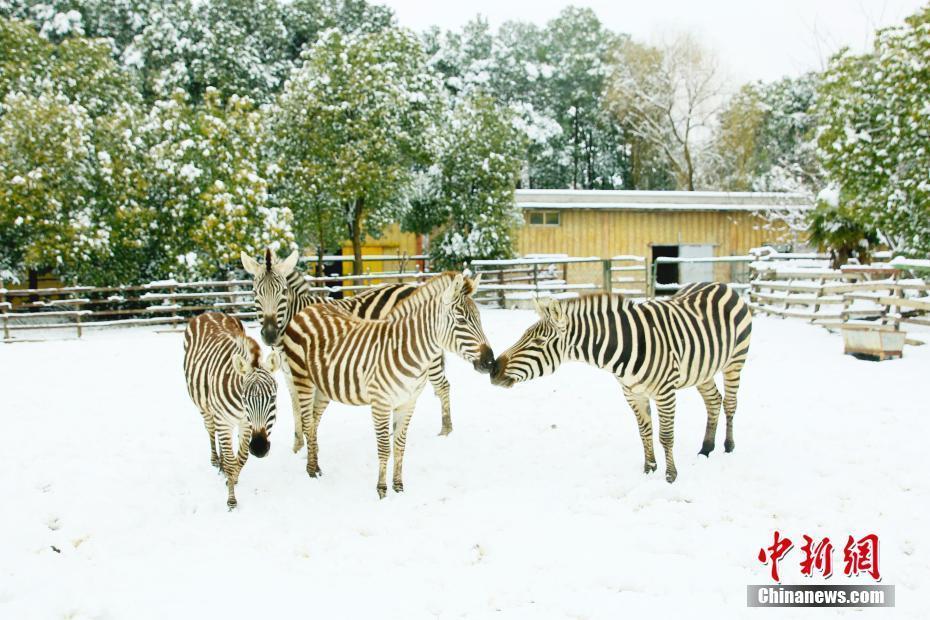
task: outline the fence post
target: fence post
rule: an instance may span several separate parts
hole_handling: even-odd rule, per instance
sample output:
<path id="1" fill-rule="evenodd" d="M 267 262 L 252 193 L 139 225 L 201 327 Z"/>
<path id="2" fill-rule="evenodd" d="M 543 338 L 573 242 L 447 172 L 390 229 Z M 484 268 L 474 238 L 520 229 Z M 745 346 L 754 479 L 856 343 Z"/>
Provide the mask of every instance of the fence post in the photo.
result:
<path id="1" fill-rule="evenodd" d="M 654 299 L 656 294 L 657 272 L 657 264 L 653 258 L 647 264 L 647 298 Z"/>
<path id="2" fill-rule="evenodd" d="M 80 339 L 82 336 L 81 318 L 81 314 L 80 313 L 76 315 L 76 321 L 77 337 Z"/>
<path id="3" fill-rule="evenodd" d="M 500 288 L 498 294 L 500 308 L 505 308 L 505 292 L 503 288 Z M 498 276 L 499 286 L 503 287 L 504 283 L 504 279 L 503 266 L 498 271 Z"/>
<path id="4" fill-rule="evenodd" d="M 538 299 L 538 264 L 533 263 L 533 268 L 532 279 L 534 290 L 534 294 Z"/>
<path id="5" fill-rule="evenodd" d="M 602 260 L 602 275 L 603 285 L 604 291 L 609 295 L 612 291 L 612 277 L 611 266 L 612 262 L 610 259 Z"/>
<path id="6" fill-rule="evenodd" d="M 4 339 L 9 341 L 10 336 L 6 305 L 7 299 L 5 284 L 1 279 L 0 281 L 0 314 L 2 314 Z"/>

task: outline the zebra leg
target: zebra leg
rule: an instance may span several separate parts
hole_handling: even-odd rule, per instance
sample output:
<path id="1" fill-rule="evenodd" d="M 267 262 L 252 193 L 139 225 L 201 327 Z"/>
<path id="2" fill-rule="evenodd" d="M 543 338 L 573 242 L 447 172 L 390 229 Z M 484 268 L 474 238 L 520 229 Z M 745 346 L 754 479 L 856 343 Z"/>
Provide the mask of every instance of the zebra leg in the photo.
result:
<path id="1" fill-rule="evenodd" d="M 298 409 L 301 420 L 302 433 L 306 439 L 307 449 L 307 462 L 306 471 L 310 477 L 316 477 L 319 473 L 318 456 L 313 447 L 313 438 L 309 437 L 313 427 L 313 410 L 317 389 L 306 377 L 293 377 L 295 389 L 298 397 Z"/>
<path id="2" fill-rule="evenodd" d="M 644 451 L 644 473 L 648 474 L 657 470 L 657 466 L 653 445 L 653 434 L 648 397 L 634 394 L 625 386 L 622 386 L 625 398 L 636 416 Z"/>
<path id="3" fill-rule="evenodd" d="M 674 482 L 677 477 L 677 470 L 675 466 L 673 453 L 674 433 L 674 422 L 676 399 L 675 393 L 672 389 L 656 397 L 656 402 L 659 420 L 659 436 L 666 458 L 666 480 L 670 483 Z"/>
<path id="4" fill-rule="evenodd" d="M 289 365 L 285 362 L 282 366 L 292 404 L 292 409 L 294 420 L 294 438 L 292 450 L 295 454 L 304 446 L 304 440 L 303 419 L 301 413 L 299 394 L 294 381 Z"/>
<path id="5" fill-rule="evenodd" d="M 330 401 L 318 388 L 315 393 L 310 419 L 305 426 L 308 456 L 307 470 L 309 477 L 316 477 L 322 474 L 318 462 L 318 443 L 317 438 L 318 428 L 323 414 Z"/>
<path id="6" fill-rule="evenodd" d="M 707 422 L 705 434 L 701 450 L 698 453 L 707 457 L 714 450 L 716 429 L 722 400 L 713 378 L 707 382 L 696 386 L 704 401 L 707 412 Z"/>
<path id="7" fill-rule="evenodd" d="M 394 444 L 393 448 L 394 454 L 393 485 L 393 490 L 398 493 L 403 491 L 402 471 L 407 429 L 415 406 L 415 400 L 403 405 L 395 410 L 394 417 Z"/>
<path id="8" fill-rule="evenodd" d="M 207 412 L 201 412 L 203 417 L 210 444 L 210 459 L 211 465 L 221 471 L 221 463 L 216 448 L 216 430 L 213 415 Z"/>
<path id="9" fill-rule="evenodd" d="M 379 464 L 379 472 L 377 490 L 379 497 L 383 499 L 386 494 L 386 472 L 388 459 L 390 455 L 390 431 L 389 433 L 391 407 L 384 402 L 372 401 L 372 415 L 374 427 L 376 435 Z"/>
<path id="10" fill-rule="evenodd" d="M 740 380 L 740 375 L 742 368 L 742 363 L 728 368 L 724 371 L 724 377 L 725 395 L 723 404 L 727 425 L 726 429 L 725 450 L 728 453 L 733 451 L 735 447 L 735 443 L 733 435 L 733 420 L 737 405 L 737 396 Z"/>
<path id="11" fill-rule="evenodd" d="M 240 423 L 238 433 L 239 437 L 239 441 L 236 459 L 235 482 L 238 483 L 238 476 L 249 456 L 249 444 L 251 439 L 252 431 L 251 427 L 245 418 Z"/>
<path id="12" fill-rule="evenodd" d="M 233 453 L 232 446 L 231 428 L 224 424 L 218 428 L 218 434 L 220 446 L 223 471 L 226 477 L 226 481 L 228 494 L 227 501 L 227 505 L 230 510 L 236 507 L 237 503 L 235 496 L 234 489 L 236 482 L 236 466 L 237 464 L 236 457 Z"/>
<path id="13" fill-rule="evenodd" d="M 428 370 L 428 377 L 435 394 L 441 401 L 442 415 L 442 426 L 439 435 L 444 436 L 450 434 L 452 430 L 450 395 L 450 385 L 444 373 L 444 355 L 441 354 L 431 365 Z"/>

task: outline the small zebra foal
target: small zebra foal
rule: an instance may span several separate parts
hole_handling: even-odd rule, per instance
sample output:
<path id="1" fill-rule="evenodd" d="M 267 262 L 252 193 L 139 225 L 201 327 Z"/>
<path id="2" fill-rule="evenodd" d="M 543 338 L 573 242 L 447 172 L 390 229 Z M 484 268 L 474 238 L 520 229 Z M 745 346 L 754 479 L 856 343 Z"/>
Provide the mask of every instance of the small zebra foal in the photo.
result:
<path id="1" fill-rule="evenodd" d="M 185 331 L 184 350 L 184 370 L 191 399 L 201 412 L 209 438 L 211 464 L 221 469 L 227 480 L 228 495 L 227 504 L 231 510 L 238 504 L 233 490 L 250 451 L 257 458 L 265 457 L 270 448 L 269 436 L 276 417 L 277 384 L 273 376 L 280 364 L 278 353 L 272 352 L 264 364 L 260 360 L 259 344 L 246 335 L 240 320 L 221 313 L 207 312 L 190 320 Z M 233 453 L 233 433 L 238 430 L 239 443 L 237 453 Z M 217 453 L 217 436 L 221 453 Z"/>
<path id="2" fill-rule="evenodd" d="M 308 448 L 307 472 L 312 477 L 319 475 L 317 429 L 323 412 L 330 399 L 353 405 L 370 405 L 378 444 L 379 472 L 377 491 L 382 499 L 386 493 L 386 468 L 390 452 L 389 421 L 394 412 L 394 456 L 393 487 L 396 493 L 403 490 L 402 469 L 407 428 L 417 399 L 426 384 L 429 367 L 443 350 L 455 352 L 481 372 L 489 372 L 495 358 L 482 329 L 479 312 L 471 296 L 478 284 L 460 274 L 445 273 L 432 278 L 405 298 L 386 318 L 379 320 L 359 319 L 329 304 L 312 304 L 300 311 L 287 326 L 282 347 L 298 392 L 303 426 Z"/>
<path id="3" fill-rule="evenodd" d="M 704 400 L 707 413 L 707 426 L 700 454 L 708 455 L 713 449 L 721 401 L 727 418 L 725 451 L 734 450 L 733 425 L 741 372 L 748 354 L 752 317 L 748 306 L 730 286 L 718 283 L 689 284 L 670 299 L 637 303 L 609 294 L 586 295 L 574 300 L 537 305 L 541 320 L 526 330 L 522 338 L 496 360 L 491 377 L 494 384 L 506 387 L 554 372 L 563 361 L 581 361 L 612 372 L 620 384 L 626 399 L 636 415 L 645 454 L 644 473 L 656 471 L 649 400 L 656 400 L 659 420 L 659 437 L 666 456 L 666 480 L 671 483 L 678 477 L 673 455 L 675 391 L 695 385 Z M 716 373 L 723 373 L 726 396 L 722 400 L 714 379 Z"/>

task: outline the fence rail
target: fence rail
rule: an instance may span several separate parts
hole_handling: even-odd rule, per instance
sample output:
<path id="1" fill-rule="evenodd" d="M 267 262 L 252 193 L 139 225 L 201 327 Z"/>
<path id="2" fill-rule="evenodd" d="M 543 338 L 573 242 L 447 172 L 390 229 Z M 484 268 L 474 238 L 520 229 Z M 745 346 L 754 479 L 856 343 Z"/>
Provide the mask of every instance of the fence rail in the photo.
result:
<path id="1" fill-rule="evenodd" d="M 759 247 L 746 255 L 719 257 L 658 257 L 651 263 L 643 256 L 620 255 L 609 258 L 556 255 L 530 255 L 514 259 L 473 261 L 469 267 L 483 277 L 475 298 L 480 303 L 509 307 L 542 295 L 557 296 L 589 291 L 617 292 L 635 298 L 670 295 L 685 285 L 656 282 L 657 267 L 662 264 L 748 264 L 748 281 L 729 284 L 746 293 L 751 306 L 759 313 L 804 319 L 832 329 L 850 321 L 870 320 L 896 327 L 903 323 L 930 326 L 930 288 L 922 277 L 930 271 L 930 261 L 875 256 L 891 261 L 866 266 L 850 265 L 838 270 L 829 268 L 829 256 L 815 253 L 789 254 Z M 158 281 L 142 285 L 99 287 L 80 286 L 7 290 L 0 285 L 0 323 L 4 340 L 10 342 L 17 331 L 74 330 L 79 337 L 88 329 L 130 325 L 173 325 L 186 321 L 192 314 L 216 309 L 247 320 L 255 316 L 251 278 L 192 282 Z M 425 270 L 405 271 L 407 263 L 425 260 L 425 256 L 384 256 L 364 256 L 368 260 L 400 262 L 396 270 L 356 275 L 304 276 L 313 291 L 332 294 L 353 293 L 387 282 L 419 282 L 435 274 Z M 579 268 L 584 276 L 581 282 L 571 272 Z M 351 259 L 327 256 L 323 259 Z"/>
<path id="2" fill-rule="evenodd" d="M 192 282 L 158 281 L 142 285 L 98 287 L 79 286 L 29 289 L 7 289 L 0 286 L 0 327 L 4 341 L 11 342 L 17 332 L 55 331 L 72 330 L 79 338 L 89 329 L 136 325 L 174 325 L 185 322 L 194 314 L 207 311 L 222 311 L 243 319 L 252 319 L 255 315 L 251 278 Z M 351 293 L 372 288 L 382 282 L 418 282 L 434 274 L 421 271 L 372 272 L 356 276 L 337 275 L 317 277 L 305 276 L 311 290 L 324 294 Z M 366 260 L 379 260 L 384 257 L 366 257 Z"/>

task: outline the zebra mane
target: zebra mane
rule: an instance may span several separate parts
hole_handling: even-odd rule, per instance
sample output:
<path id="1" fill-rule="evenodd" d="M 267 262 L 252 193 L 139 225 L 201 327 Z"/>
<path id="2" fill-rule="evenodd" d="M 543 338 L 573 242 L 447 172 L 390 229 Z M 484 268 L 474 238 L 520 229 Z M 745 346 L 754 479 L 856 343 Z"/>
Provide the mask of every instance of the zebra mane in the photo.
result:
<path id="1" fill-rule="evenodd" d="M 394 310 L 387 316 L 391 317 L 400 314 L 404 314 L 404 308 L 411 309 L 415 308 L 443 293 L 452 281 L 458 274 L 452 271 L 446 271 L 427 280 L 412 293 L 397 303 Z M 470 295 L 473 290 L 473 282 L 466 276 L 463 288 L 463 293 Z"/>
<path id="2" fill-rule="evenodd" d="M 621 303 L 627 301 L 626 297 L 622 293 L 618 293 L 594 292 L 583 292 L 579 294 L 578 299 L 583 299 L 595 297 L 605 297 L 614 298 L 618 299 Z M 569 301 L 574 301 L 572 300 L 566 300 Z"/>
<path id="3" fill-rule="evenodd" d="M 260 363 L 260 351 L 251 338 L 244 333 L 233 337 L 235 338 L 238 351 L 248 362 L 253 369 L 258 367 Z"/>

